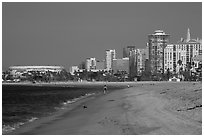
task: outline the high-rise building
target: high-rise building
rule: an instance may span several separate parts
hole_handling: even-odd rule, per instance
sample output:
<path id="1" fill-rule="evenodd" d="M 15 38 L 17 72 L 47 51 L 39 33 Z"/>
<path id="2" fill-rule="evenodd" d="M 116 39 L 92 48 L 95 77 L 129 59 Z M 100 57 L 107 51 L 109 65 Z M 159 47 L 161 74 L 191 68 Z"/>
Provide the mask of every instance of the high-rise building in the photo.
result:
<path id="1" fill-rule="evenodd" d="M 169 39 L 170 35 L 168 34 L 164 34 L 166 33 L 162 30 L 157 30 L 153 33 L 155 34 L 149 34 L 148 37 L 149 56 L 150 69 L 152 73 L 164 73 L 164 49 L 167 45 L 168 41 L 169 43 Z"/>
<path id="2" fill-rule="evenodd" d="M 145 69 L 146 54 L 146 49 L 137 49 L 137 74 L 140 75 L 141 75 L 142 71 L 146 70 Z"/>
<path id="3" fill-rule="evenodd" d="M 124 58 L 128 57 L 129 59 L 129 76 L 130 80 L 133 80 L 137 75 L 137 53 L 136 46 L 128 46 L 125 48 L 123 48 L 123 56 Z"/>
<path id="4" fill-rule="evenodd" d="M 116 59 L 116 53 L 115 49 L 111 50 L 111 49 L 107 50 L 106 51 L 105 64 L 105 68 L 107 71 L 112 70 L 113 64 L 113 59 Z"/>
<path id="5" fill-rule="evenodd" d="M 186 40 L 181 39 L 181 40 L 174 44 L 168 44 L 166 48 L 165 49 L 165 63 L 164 61 L 165 67 L 165 72 L 169 67 L 169 70 L 173 72 L 178 73 L 181 68 L 184 70 L 185 70 L 187 66 L 193 62 L 193 58 L 197 57 L 202 55 L 202 46 L 201 40 L 197 39 L 190 39 L 190 30 L 189 28 L 187 32 L 187 36 Z"/>
<path id="6" fill-rule="evenodd" d="M 113 59 L 113 72 L 116 73 L 119 71 L 126 71 L 124 72 L 129 73 L 129 58 L 123 58 L 121 59 Z"/>
<path id="7" fill-rule="evenodd" d="M 146 72 L 150 72 L 151 71 L 150 66 L 150 65 L 149 61 L 150 63 L 149 58 L 149 43 L 146 43 L 146 55 L 145 66 L 145 70 Z"/>
<path id="8" fill-rule="evenodd" d="M 146 51 L 145 55 L 146 53 L 146 59 L 149 60 L 149 43 L 146 43 L 145 53 Z"/>
<path id="9" fill-rule="evenodd" d="M 129 53 L 129 76 L 130 80 L 133 80 L 137 75 L 137 53 L 136 49 L 132 49 Z"/>
<path id="10" fill-rule="evenodd" d="M 94 58 L 87 58 L 86 61 L 86 68 L 88 71 L 91 70 L 96 69 L 96 59 Z"/>
<path id="11" fill-rule="evenodd" d="M 169 69 L 169 71 L 173 71 L 173 44 L 167 44 L 167 46 L 164 50 L 164 66 L 165 68 L 164 69 L 166 73 L 167 69 Z"/>
<path id="12" fill-rule="evenodd" d="M 123 50 L 123 58 L 129 57 L 130 51 L 137 49 L 136 48 L 136 46 L 126 46 L 128 47 L 124 47 Z"/>

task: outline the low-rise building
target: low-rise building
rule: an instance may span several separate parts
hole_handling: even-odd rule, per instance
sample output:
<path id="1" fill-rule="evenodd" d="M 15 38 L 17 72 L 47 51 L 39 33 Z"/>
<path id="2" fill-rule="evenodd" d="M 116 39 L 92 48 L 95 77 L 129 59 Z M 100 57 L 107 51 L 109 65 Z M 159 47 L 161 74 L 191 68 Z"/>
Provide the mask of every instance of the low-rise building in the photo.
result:
<path id="1" fill-rule="evenodd" d="M 119 71 L 126 71 L 124 72 L 129 73 L 129 59 L 127 56 L 126 58 L 118 59 L 113 59 L 113 73 L 117 73 Z"/>
<path id="2" fill-rule="evenodd" d="M 77 66 L 72 66 L 71 65 L 70 70 L 71 75 L 74 75 L 74 73 L 79 71 L 79 67 Z"/>
<path id="3" fill-rule="evenodd" d="M 64 68 L 63 66 L 12 66 L 10 67 L 9 68 L 10 74 L 12 74 L 14 76 L 19 76 L 23 74 L 23 73 L 36 72 L 42 73 L 51 72 L 55 72 L 57 73 L 65 69 Z"/>

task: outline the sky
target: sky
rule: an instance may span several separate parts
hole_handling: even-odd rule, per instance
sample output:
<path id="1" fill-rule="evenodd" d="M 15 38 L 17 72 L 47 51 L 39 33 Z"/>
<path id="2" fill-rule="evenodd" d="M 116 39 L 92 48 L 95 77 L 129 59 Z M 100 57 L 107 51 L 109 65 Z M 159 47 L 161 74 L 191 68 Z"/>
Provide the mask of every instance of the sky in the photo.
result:
<path id="1" fill-rule="evenodd" d="M 165 33 L 170 34 L 170 42 L 174 43 L 181 39 L 181 37 L 186 38 L 188 27 L 191 33 L 191 38 L 202 38 L 202 2 L 175 2 L 171 3 L 163 2 L 164 3 L 156 2 L 152 3 L 148 2 L 140 3 L 142 2 L 125 2 L 103 3 L 97 2 L 93 3 L 87 2 L 79 2 L 75 3 L 67 2 L 62 3 L 54 2 L 37 3 L 31 2 L 24 3 L 20 2 L 8 2 L 10 3 L 2 2 L 2 69 L 7 70 L 9 66 L 18 65 L 56 65 L 63 66 L 68 70 L 70 66 L 78 65 L 87 58 L 94 57 L 98 60 L 105 60 L 105 49 L 116 49 L 116 58 L 122 58 L 122 49 L 127 46 L 134 45 L 138 48 L 146 48 L 146 44 L 148 40 L 148 34 L 153 34 L 155 30 L 163 30 Z"/>

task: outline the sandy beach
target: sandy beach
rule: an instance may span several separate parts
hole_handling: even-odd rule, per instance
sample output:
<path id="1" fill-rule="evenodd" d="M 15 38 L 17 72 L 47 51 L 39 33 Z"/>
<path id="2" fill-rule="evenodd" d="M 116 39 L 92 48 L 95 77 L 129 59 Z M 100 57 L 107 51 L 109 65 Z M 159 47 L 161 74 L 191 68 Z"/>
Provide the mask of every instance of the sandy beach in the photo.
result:
<path id="1" fill-rule="evenodd" d="M 42 118 L 31 123 L 25 125 L 9 134 L 20 135 L 77 135 L 149 135 L 202 135 L 202 82 L 139 82 L 135 83 L 131 82 L 127 83 L 123 83 L 107 83 L 108 87 L 114 86 L 123 87 L 123 89 L 119 89 L 108 93 L 104 95 L 91 96 L 67 106 L 63 109 L 51 116 Z M 105 83 L 99 83 L 82 83 L 81 86 L 94 85 L 101 86 Z M 81 84 L 74 83 L 70 84 L 62 83 L 60 86 L 77 86 Z M 83 108 L 83 104 L 87 106 L 87 108 Z M 130 85 L 129 89 L 126 85 Z"/>

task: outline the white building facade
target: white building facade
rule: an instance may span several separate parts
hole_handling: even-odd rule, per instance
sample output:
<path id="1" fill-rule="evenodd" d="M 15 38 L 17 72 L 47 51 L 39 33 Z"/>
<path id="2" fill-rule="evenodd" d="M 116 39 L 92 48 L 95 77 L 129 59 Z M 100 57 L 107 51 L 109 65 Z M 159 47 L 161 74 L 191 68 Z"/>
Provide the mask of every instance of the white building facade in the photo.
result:
<path id="1" fill-rule="evenodd" d="M 166 48 L 164 50 L 164 66 L 165 72 L 166 72 L 168 68 L 170 70 L 168 71 L 173 71 L 173 44 L 168 44 Z"/>
<path id="2" fill-rule="evenodd" d="M 141 74 L 144 69 L 145 71 L 145 67 L 146 53 L 146 49 L 137 49 L 137 74 L 140 75 Z"/>
<path id="3" fill-rule="evenodd" d="M 169 70 L 175 73 L 178 73 L 180 69 L 181 69 L 185 70 L 189 64 L 192 65 L 193 59 L 194 58 L 198 56 L 202 56 L 202 44 L 201 40 L 197 39 L 190 39 L 190 30 L 188 29 L 187 35 L 187 39 L 185 40 L 183 39 L 175 44 L 168 44 L 166 48 L 164 50 L 165 54 L 164 59 L 165 60 L 164 62 L 165 70 L 166 72 L 169 67 Z"/>
<path id="4" fill-rule="evenodd" d="M 95 69 L 96 69 L 96 58 L 87 58 L 86 61 L 86 69 L 89 71 Z"/>
<path id="5" fill-rule="evenodd" d="M 79 71 L 79 67 L 77 66 L 72 66 L 71 65 L 70 70 L 71 75 L 74 75 L 74 72 L 78 72 Z"/>
<path id="6" fill-rule="evenodd" d="M 31 74 L 33 72 L 37 72 L 41 74 L 44 74 L 48 72 L 58 73 L 64 70 L 64 67 L 62 66 L 13 66 L 9 67 L 10 74 L 14 77 L 21 77 L 22 75 L 28 73 L 26 74 Z"/>
<path id="7" fill-rule="evenodd" d="M 113 64 L 113 59 L 116 59 L 116 52 L 114 48 L 113 50 L 109 49 L 111 50 L 106 50 L 105 61 L 105 69 L 108 71 L 112 70 Z"/>

